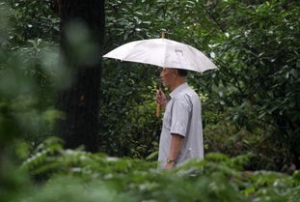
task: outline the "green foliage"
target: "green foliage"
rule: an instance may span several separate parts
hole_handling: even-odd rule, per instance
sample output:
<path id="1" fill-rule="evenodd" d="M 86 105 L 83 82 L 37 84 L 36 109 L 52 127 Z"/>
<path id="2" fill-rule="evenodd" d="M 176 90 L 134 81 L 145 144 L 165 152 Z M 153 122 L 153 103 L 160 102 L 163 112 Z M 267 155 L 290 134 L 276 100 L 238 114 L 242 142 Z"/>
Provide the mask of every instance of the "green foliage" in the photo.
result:
<path id="1" fill-rule="evenodd" d="M 132 172 L 137 169 L 137 165 L 142 170 L 142 161 L 137 159 L 128 159 L 124 158 L 122 159 L 115 157 L 110 157 L 105 154 L 101 153 L 97 154 L 93 154 L 83 151 L 80 147 L 76 150 L 65 150 L 63 149 L 61 140 L 55 137 L 48 139 L 37 147 L 33 155 L 29 158 L 23 163 L 22 168 L 30 171 L 33 176 L 41 177 L 47 179 L 53 175 L 64 174 L 81 177 L 83 179 L 90 179 L 96 177 L 104 177 L 114 172 L 118 173 L 120 172 L 127 173 Z M 154 163 L 145 163 L 144 167 L 148 169 L 148 168 L 153 167 Z"/>
<path id="2" fill-rule="evenodd" d="M 43 58 L 48 56 L 48 50 L 44 49 L 37 41 L 38 44 L 20 49 L 19 52 L 12 53 L 7 49 L 0 52 L 0 57 L 4 59 L 0 61 L 0 93 L 1 97 L 0 100 L 1 138 L 1 142 L 3 143 L 16 135 L 33 140 L 42 140 L 42 136 L 46 136 L 50 134 L 51 127 L 54 123 L 55 118 L 61 117 L 61 114 L 51 106 L 52 102 L 51 94 L 52 90 L 49 86 L 54 84 L 56 80 L 52 77 L 51 72 L 48 72 L 46 64 L 42 69 L 41 64 L 49 60 L 43 60 Z M 38 139 L 36 135 L 40 136 Z M 34 53 L 34 55 L 29 54 Z"/>
<path id="3" fill-rule="evenodd" d="M 103 153 L 91 154 L 80 148 L 76 150 L 64 150 L 60 139 L 52 138 L 42 141 L 52 134 L 52 126 L 55 119 L 64 117 L 52 107 L 53 92 L 57 89 L 67 87 L 71 75 L 59 61 L 57 48 L 59 19 L 50 11 L 50 1 L 8 0 L 0 2 L 0 146 L 0 201 L 104 201 L 272 201 L 297 201 L 299 197 L 300 173 L 296 171 L 290 175 L 281 173 L 264 171 L 269 170 L 290 171 L 289 167 L 294 160 L 287 148 L 294 148 L 297 152 L 299 144 L 299 76 L 299 1 L 184 1 L 180 0 L 106 1 L 107 30 L 105 52 L 128 41 L 155 37 L 159 37 L 162 31 L 167 31 L 167 37 L 193 45 L 213 57 L 220 70 L 201 74 L 190 74 L 190 83 L 201 96 L 203 103 L 205 130 L 206 157 L 204 161 L 191 161 L 171 171 L 157 170 L 155 160 L 161 120 L 155 118 L 155 104 L 153 97 L 158 84 L 158 68 L 141 65 L 111 61 L 105 61 L 102 82 L 100 148 Z M 14 156 L 25 160 L 20 169 L 16 165 Z M 150 162 L 140 160 L 149 155 Z M 258 171 L 252 172 L 242 170 L 246 168 Z"/>
<path id="4" fill-rule="evenodd" d="M 11 162 L 11 159 L 3 157 L 3 149 L 1 152 L 0 179 L 0 194 L 1 196 L 0 201 L 3 202 L 7 202 L 19 200 L 21 199 L 23 193 L 22 193 L 27 187 L 32 186 L 32 184 L 29 179 L 27 174 L 19 169 L 17 168 L 15 164 Z"/>
<path id="5" fill-rule="evenodd" d="M 17 33 L 13 22 L 16 12 L 10 5 L 11 1 L 1 1 L 0 6 L 0 47 L 0 143 L 0 193 L 1 197 L 0 201 L 6 202 L 19 200 L 31 185 L 27 175 L 18 168 L 17 163 L 22 159 L 26 158 L 30 152 L 32 147 L 41 142 L 51 133 L 53 122 L 56 118 L 61 117 L 61 114 L 52 107 L 51 91 L 49 85 L 55 83 L 53 77 L 53 70 L 46 69 L 53 64 L 53 58 L 47 58 L 52 54 L 52 49 L 48 47 L 49 43 L 41 39 L 22 40 L 21 33 Z"/>
<path id="6" fill-rule="evenodd" d="M 58 41 L 59 37 L 59 20 L 58 16 L 55 16 L 51 9 L 52 0 L 35 1 L 23 0 L 11 0 L 7 3 L 10 7 L 10 11 L 11 15 L 10 22 L 13 26 L 10 30 L 9 34 L 10 42 L 11 43 L 17 46 L 31 39 L 43 39 L 49 41 Z"/>
<path id="7" fill-rule="evenodd" d="M 204 119 L 205 127 L 223 121 L 227 116 L 233 123 L 252 131 L 261 131 L 255 137 L 265 134 L 262 139 L 272 137 L 273 141 L 268 141 L 271 148 L 274 143 L 276 148 L 287 147 L 297 151 L 298 145 L 298 122 L 299 96 L 297 73 L 299 68 L 298 55 L 298 17 L 296 13 L 299 3 L 276 1 L 269 2 L 229 1 L 160 1 L 147 0 L 143 1 L 112 1 L 106 2 L 106 39 L 105 52 L 128 41 L 155 37 L 159 37 L 162 31 L 166 31 L 169 38 L 186 42 L 198 48 L 213 57 L 220 70 L 216 72 L 207 72 L 203 74 L 191 74 L 189 81 L 196 90 L 204 97 L 203 104 Z M 102 84 L 101 111 L 101 129 L 100 133 L 101 143 L 101 150 L 113 155 L 126 156 L 145 157 L 156 150 L 151 146 L 156 144 L 161 122 L 154 117 L 155 104 L 153 98 L 158 82 L 157 76 L 159 69 L 136 64 L 105 61 Z M 36 77 L 38 86 L 60 85 L 66 75 L 71 75 L 53 61 L 57 60 L 57 50 L 51 49 L 45 54 L 44 48 L 57 42 L 58 36 L 58 17 L 51 12 L 49 1 L 15 1 L 5 1 L 1 4 L 2 14 L 12 16 L 8 18 L 1 18 L 1 25 L 4 31 L 1 35 L 1 43 L 23 56 L 19 63 L 26 62 L 29 66 L 24 72 L 29 76 L 26 82 L 31 83 L 31 76 Z M 35 91 L 47 100 L 44 104 L 51 104 L 51 100 L 45 97 L 49 92 L 49 88 Z M 282 160 L 288 164 L 293 161 L 291 151 L 284 154 L 290 157 Z M 13 87 L 16 83 L 17 75 L 14 80 L 6 81 Z M 3 52 L 2 56 L 7 62 L 7 52 Z M 226 151 L 230 155 L 239 151 Z M 232 133 L 224 133 L 227 138 Z M 281 142 L 286 144 L 280 147 Z M 28 84 L 22 86 L 33 86 Z"/>
<path id="8" fill-rule="evenodd" d="M 41 6 L 41 2 L 37 1 L 3 1 L 0 9 L 6 12 L 1 12 L 1 24 L 4 28 L 1 32 L 1 36 L 0 65 L 0 119 L 1 143 L 6 144 L 16 136 L 29 140 L 33 145 L 37 141 L 41 141 L 51 133 L 51 128 L 56 118 L 61 117 L 61 114 L 52 107 L 53 101 L 52 99 L 53 87 L 58 88 L 61 81 L 60 75 L 61 71 L 54 67 L 58 67 L 59 62 L 57 56 L 56 46 L 51 42 L 46 41 L 47 37 L 43 39 L 39 38 L 34 34 L 27 38 L 24 33 L 28 31 L 18 29 L 22 26 L 28 27 L 26 23 L 33 23 L 31 18 L 41 19 L 44 12 L 49 12 L 49 5 Z M 40 28 L 45 32 L 50 32 L 46 29 L 41 27 L 51 25 L 47 23 L 42 25 L 42 21 L 35 20 L 34 26 L 38 26 L 39 34 L 41 34 Z M 31 11 L 27 4 L 31 4 Z"/>
<path id="9" fill-rule="evenodd" d="M 155 104 L 154 97 L 156 85 L 149 77 L 149 75 L 153 75 L 157 68 L 148 68 L 125 64 L 118 64 L 118 66 L 110 67 L 108 66 L 104 67 L 103 77 L 100 115 L 101 119 L 106 121 L 101 121 L 101 147 L 100 151 L 104 151 L 111 155 L 118 156 L 145 157 L 149 155 L 153 150 L 152 144 L 157 141 L 159 128 L 160 128 L 160 120 L 155 117 Z"/>
<path id="10" fill-rule="evenodd" d="M 282 144 L 277 144 L 270 140 L 269 136 L 265 134 L 265 131 L 259 128 L 253 129 L 251 133 L 246 129 L 235 126 L 229 121 L 218 122 L 215 126 L 211 124 L 205 127 L 204 133 L 205 135 L 204 139 L 206 150 L 206 152 L 218 152 L 226 154 L 232 157 L 237 156 L 243 154 L 251 154 L 251 158 L 249 160 L 244 166 L 245 169 L 250 170 L 275 170 L 289 173 L 293 172 L 295 168 L 291 162 L 291 157 L 285 155 L 289 152 L 287 147 L 282 146 Z M 230 138 L 229 136 L 225 134 L 230 134 Z"/>
<path id="11" fill-rule="evenodd" d="M 28 171 L 33 176 L 44 176 L 44 183 L 32 192 L 27 193 L 23 198 L 26 201 L 47 201 L 55 199 L 68 201 L 72 200 L 77 201 L 96 201 L 109 199 L 116 201 L 222 201 L 292 201 L 297 199 L 300 184 L 298 171 L 291 176 L 274 172 L 256 171 L 258 172 L 244 172 L 242 169 L 243 165 L 249 160 L 249 156 L 239 156 L 234 158 L 230 158 L 224 154 L 214 153 L 207 154 L 205 161 L 190 161 L 180 166 L 173 170 L 157 170 L 156 164 L 135 159 L 123 158 L 113 158 L 103 154 L 92 154 L 79 150 L 63 150 L 59 139 L 50 139 L 38 146 L 36 152 L 24 163 L 22 168 Z"/>
<path id="12" fill-rule="evenodd" d="M 224 33 L 220 33 L 220 38 L 215 41 L 216 50 L 216 57 L 220 63 L 219 82 L 219 95 L 218 99 L 221 106 L 227 108 L 228 119 L 229 118 L 241 126 L 245 126 L 247 130 L 252 131 L 258 127 L 262 129 L 265 128 L 264 132 L 275 144 L 279 145 L 283 143 L 284 147 L 288 147 L 290 151 L 285 154 L 287 156 L 294 155 L 286 161 L 293 161 L 299 166 L 299 128 L 299 107 L 299 81 L 298 77 L 299 67 L 299 18 L 297 10 L 299 9 L 299 2 L 293 1 L 289 2 L 281 1 L 266 1 L 263 3 L 254 3 L 234 1 L 219 2 L 214 5 L 213 11 L 217 14 L 212 15 L 223 15 L 218 21 L 222 26 Z"/>

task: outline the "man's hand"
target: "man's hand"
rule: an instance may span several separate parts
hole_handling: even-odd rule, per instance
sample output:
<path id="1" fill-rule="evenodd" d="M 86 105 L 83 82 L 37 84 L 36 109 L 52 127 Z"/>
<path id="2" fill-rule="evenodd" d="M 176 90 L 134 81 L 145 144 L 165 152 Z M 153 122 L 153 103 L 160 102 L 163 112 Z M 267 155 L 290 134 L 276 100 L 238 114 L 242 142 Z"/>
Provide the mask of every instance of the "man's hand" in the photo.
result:
<path id="1" fill-rule="evenodd" d="M 157 103 L 161 105 L 161 107 L 165 109 L 167 101 L 166 97 L 164 93 L 160 88 L 159 90 L 157 90 L 155 98 Z"/>

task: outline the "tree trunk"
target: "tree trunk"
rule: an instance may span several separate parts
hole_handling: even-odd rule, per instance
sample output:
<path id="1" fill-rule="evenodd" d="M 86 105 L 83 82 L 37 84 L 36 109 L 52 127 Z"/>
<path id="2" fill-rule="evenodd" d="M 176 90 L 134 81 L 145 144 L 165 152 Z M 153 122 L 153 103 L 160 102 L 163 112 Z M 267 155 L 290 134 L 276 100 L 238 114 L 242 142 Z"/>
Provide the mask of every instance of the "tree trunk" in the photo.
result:
<path id="1" fill-rule="evenodd" d="M 57 99 L 57 109 L 65 113 L 65 117 L 57 122 L 57 134 L 64 139 L 66 148 L 76 149 L 79 146 L 83 145 L 87 151 L 93 152 L 97 152 L 99 143 L 98 139 L 99 135 L 99 103 L 101 76 L 101 56 L 104 33 L 104 25 L 105 21 L 104 10 L 104 0 L 59 0 L 59 12 L 61 19 L 61 55 L 69 72 L 72 74 L 72 82 L 69 88 L 59 91 Z M 89 36 L 87 42 L 94 46 L 92 54 L 87 54 L 81 51 L 86 43 L 76 47 L 68 37 L 73 36 L 81 36 L 79 33 L 84 26 Z M 72 26 L 75 22 L 80 22 L 81 26 L 80 28 Z M 89 58 L 81 58 L 86 56 Z"/>

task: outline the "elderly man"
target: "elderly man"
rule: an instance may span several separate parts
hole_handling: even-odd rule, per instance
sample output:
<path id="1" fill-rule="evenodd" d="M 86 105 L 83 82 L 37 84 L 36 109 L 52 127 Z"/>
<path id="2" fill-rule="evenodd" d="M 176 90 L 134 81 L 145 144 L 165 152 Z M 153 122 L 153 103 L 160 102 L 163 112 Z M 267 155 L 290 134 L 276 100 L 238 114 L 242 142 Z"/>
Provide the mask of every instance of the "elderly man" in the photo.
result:
<path id="1" fill-rule="evenodd" d="M 199 97 L 195 91 L 190 88 L 187 83 L 187 71 L 182 69 L 164 68 L 160 75 L 163 86 L 167 87 L 170 92 L 170 99 L 166 99 L 166 97 L 162 90 L 158 90 L 156 94 L 156 100 L 165 110 L 163 121 L 163 125 L 160 138 L 159 147 L 159 157 L 158 155 L 159 168 L 170 169 L 187 160 L 193 158 L 203 159 L 204 155 L 203 142 L 202 121 L 201 116 L 201 103 Z"/>

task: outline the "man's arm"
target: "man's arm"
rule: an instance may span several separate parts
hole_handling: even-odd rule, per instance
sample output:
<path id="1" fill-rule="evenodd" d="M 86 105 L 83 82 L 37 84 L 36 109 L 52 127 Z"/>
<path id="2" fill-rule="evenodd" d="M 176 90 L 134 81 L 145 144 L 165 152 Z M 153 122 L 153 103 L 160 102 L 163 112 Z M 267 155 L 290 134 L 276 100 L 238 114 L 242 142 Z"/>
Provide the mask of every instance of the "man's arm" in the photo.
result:
<path id="1" fill-rule="evenodd" d="M 177 134 L 171 134 L 172 136 L 171 144 L 169 153 L 168 157 L 168 161 L 165 167 L 166 169 L 170 169 L 173 168 L 176 163 L 176 161 L 178 157 L 183 144 L 184 136 Z"/>

